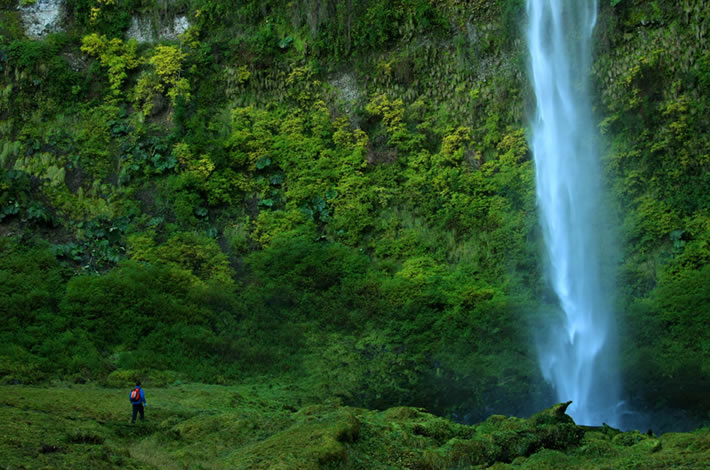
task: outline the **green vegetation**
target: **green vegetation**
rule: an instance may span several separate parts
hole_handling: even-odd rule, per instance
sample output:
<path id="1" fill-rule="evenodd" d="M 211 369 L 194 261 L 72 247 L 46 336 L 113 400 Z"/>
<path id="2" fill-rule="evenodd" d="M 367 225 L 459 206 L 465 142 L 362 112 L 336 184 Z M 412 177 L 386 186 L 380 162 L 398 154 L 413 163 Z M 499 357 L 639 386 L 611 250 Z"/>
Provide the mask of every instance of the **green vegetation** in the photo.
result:
<path id="1" fill-rule="evenodd" d="M 54 379 L 103 382 L 124 371 L 165 372 L 200 382 L 229 383 L 257 374 L 303 375 L 320 392 L 358 406 L 383 407 L 404 403 L 426 406 L 440 413 L 483 414 L 484 399 L 497 409 L 520 412 L 516 396 L 544 393 L 530 350 L 531 337 L 522 318 L 540 286 L 537 264 L 532 169 L 521 124 L 497 113 L 514 100 L 486 100 L 493 91 L 466 68 L 472 52 L 447 46 L 448 17 L 459 18 L 456 8 L 424 2 L 377 2 L 336 8 L 335 23 L 314 3 L 304 18 L 281 1 L 264 6 L 215 3 L 167 6 L 99 1 L 74 4 L 76 29 L 37 41 L 6 37 L 3 148 L 3 276 L 14 280 L 3 286 L 11 298 L 38 300 L 30 315 L 26 300 L 9 303 L 2 358 L 4 383 L 39 383 Z M 193 25 L 177 42 L 140 45 L 115 33 L 122 23 L 118 9 L 134 14 L 187 15 Z M 355 77 L 377 71 L 370 86 L 356 85 L 360 99 L 348 103 L 329 73 L 347 60 L 357 64 L 348 73 Z M 450 80 L 456 83 L 455 94 L 416 93 Z M 214 20 L 226 6 L 233 9 L 233 24 Z M 426 38 L 423 56 L 405 43 Z M 59 81 L 51 80 L 44 61 L 53 61 Z M 488 53 L 502 63 L 505 57 L 491 46 Z M 472 116 L 461 122 L 456 115 L 466 108 Z M 34 111 L 15 112 L 31 103 Z M 475 113 L 491 115 L 484 123 Z"/>
<path id="2" fill-rule="evenodd" d="M 624 247 L 619 280 L 623 290 L 619 300 L 623 335 L 631 339 L 623 350 L 629 388 L 635 389 L 656 389 L 649 398 L 663 407 L 670 402 L 696 400 L 696 391 L 705 390 L 710 382 L 704 365 L 708 358 L 707 337 L 697 329 L 697 321 L 706 321 L 709 310 L 706 283 L 710 250 L 710 199 L 706 196 L 710 190 L 710 142 L 704 130 L 708 124 L 708 95 L 703 83 L 708 49 L 691 38 L 703 36 L 705 27 L 702 18 L 709 7 L 703 3 L 684 1 L 672 8 L 663 8 L 660 2 L 641 2 L 634 8 L 627 2 L 618 2 L 602 27 L 608 38 L 595 67 L 595 75 L 601 83 L 601 103 L 606 115 L 600 127 L 609 140 L 607 168 L 614 198 L 618 200 L 621 228 L 619 232 Z M 707 398 L 698 398 L 702 408 L 707 409 Z M 613 34 L 617 30 L 638 32 L 634 34 Z"/>
<path id="3" fill-rule="evenodd" d="M 68 30 L 33 41 L 24 35 L 16 1 L 0 2 L 0 312 L 0 383 L 42 385 L 56 381 L 116 386 L 141 376 L 166 384 L 177 380 L 227 385 L 243 382 L 299 384 L 301 391 L 283 401 L 301 414 L 270 408 L 249 414 L 265 440 L 260 445 L 237 429 L 214 455 L 238 469 L 245 457 L 257 462 L 273 447 L 294 445 L 274 437 L 278 432 L 313 433 L 297 396 L 305 393 L 322 423 L 323 457 L 335 469 L 345 454 L 355 468 L 455 468 L 494 462 L 488 457 L 478 462 L 446 460 L 472 445 L 464 428 L 407 410 L 402 430 L 420 418 L 446 428 L 436 440 L 387 427 L 385 414 L 323 404 L 381 409 L 405 404 L 472 423 L 494 412 L 522 415 L 549 401 L 549 389 L 537 370 L 532 325 L 556 308 L 544 280 L 531 159 L 525 130 L 530 93 L 525 76 L 525 53 L 518 28 L 525 10 L 522 0 L 452 0 L 260 1 L 66 0 Z M 701 421 L 710 412 L 710 339 L 706 330 L 710 312 L 710 159 L 708 135 L 710 60 L 706 22 L 710 9 L 706 1 L 601 1 L 593 74 L 612 217 L 619 243 L 617 307 L 624 385 L 637 408 L 683 407 Z M 81 465 L 157 466 L 201 461 L 201 449 L 184 447 L 173 430 L 192 420 L 200 440 L 230 420 L 225 409 L 199 418 L 191 403 L 182 413 L 171 409 L 137 438 L 116 424 L 91 430 L 103 436 Z M 611 459 L 615 468 L 660 465 L 641 443 L 621 450 L 606 431 L 588 431 L 570 454 L 545 449 L 514 465 L 563 468 L 570 458 Z M 133 17 L 149 18 L 156 33 L 183 15 L 191 25 L 180 37 L 142 44 L 125 36 Z M 351 418 L 410 454 L 378 448 L 374 438 L 354 437 Z M 54 426 L 63 450 L 95 445 L 60 437 L 63 430 Z M 46 466 L 56 465 L 65 454 L 48 452 Z M 321 450 L 308 449 L 304 461 L 318 461 Z M 684 438 L 668 437 L 671 450 Z M 403 459 L 373 462 L 385 454 Z M 102 397 L 111 392 L 80 387 Z"/>
<path id="4" fill-rule="evenodd" d="M 315 469 L 520 469 L 674 468 L 702 469 L 710 460 L 710 432 L 707 428 L 691 434 L 668 434 L 658 437 L 636 431 L 623 433 L 608 427 L 590 428 L 576 426 L 564 412 L 566 405 L 558 405 L 524 420 L 495 415 L 475 426 L 456 424 L 413 407 L 397 407 L 378 412 L 319 402 L 298 386 L 284 384 L 267 387 L 263 384 L 232 386 L 182 385 L 147 389 L 146 421 L 130 425 L 129 390 L 57 385 L 50 388 L 19 386 L 1 386 L 0 430 L 5 437 L 0 444 L 6 468 L 74 468 L 181 469 L 186 468 Z"/>

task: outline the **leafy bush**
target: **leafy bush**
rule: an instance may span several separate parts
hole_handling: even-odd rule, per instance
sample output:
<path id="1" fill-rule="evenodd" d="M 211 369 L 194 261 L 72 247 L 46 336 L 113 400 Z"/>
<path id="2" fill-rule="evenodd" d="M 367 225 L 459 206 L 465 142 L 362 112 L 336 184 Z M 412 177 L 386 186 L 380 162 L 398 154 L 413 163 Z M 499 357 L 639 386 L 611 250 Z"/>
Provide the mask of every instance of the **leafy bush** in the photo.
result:
<path id="1" fill-rule="evenodd" d="M 128 72 L 136 68 L 140 63 L 137 53 L 137 43 L 133 38 L 124 43 L 121 39 L 115 38 L 109 39 L 105 36 L 94 33 L 83 38 L 81 50 L 87 54 L 98 58 L 101 65 L 107 69 L 110 86 L 112 94 L 111 100 L 116 100 L 122 96 L 122 86 L 128 75 Z"/>

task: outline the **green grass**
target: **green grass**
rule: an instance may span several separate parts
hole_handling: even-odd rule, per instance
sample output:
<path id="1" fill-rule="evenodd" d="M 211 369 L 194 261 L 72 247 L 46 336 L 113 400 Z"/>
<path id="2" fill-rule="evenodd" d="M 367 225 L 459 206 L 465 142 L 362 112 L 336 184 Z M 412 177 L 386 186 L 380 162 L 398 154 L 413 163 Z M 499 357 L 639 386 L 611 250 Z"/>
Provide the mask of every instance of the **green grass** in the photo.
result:
<path id="1" fill-rule="evenodd" d="M 3 386 L 0 408 L 0 455 L 7 456 L 4 460 L 5 468 L 187 468 L 200 463 L 207 468 L 220 468 L 220 462 L 226 454 L 255 440 L 264 439 L 285 425 L 284 418 L 290 414 L 284 401 L 278 397 L 278 390 L 272 393 L 247 386 L 225 387 L 201 385 L 182 385 L 169 388 L 147 389 L 146 421 L 130 425 L 131 409 L 127 390 L 73 385 L 74 386 L 43 387 Z"/>
<path id="2" fill-rule="evenodd" d="M 707 468 L 710 463 L 710 428 L 687 434 L 669 433 L 657 438 L 635 432 L 621 433 L 610 428 L 579 428 L 557 406 L 526 419 L 493 416 L 477 426 L 460 425 L 407 406 L 378 412 L 348 407 L 332 402 L 321 403 L 298 385 L 271 382 L 228 386 L 189 384 L 147 389 L 146 421 L 130 425 L 129 389 L 102 388 L 90 385 L 62 385 L 42 387 L 0 386 L 0 452 L 3 469 L 83 468 L 170 469 L 432 469 L 515 468 L 542 469 L 618 469 Z"/>

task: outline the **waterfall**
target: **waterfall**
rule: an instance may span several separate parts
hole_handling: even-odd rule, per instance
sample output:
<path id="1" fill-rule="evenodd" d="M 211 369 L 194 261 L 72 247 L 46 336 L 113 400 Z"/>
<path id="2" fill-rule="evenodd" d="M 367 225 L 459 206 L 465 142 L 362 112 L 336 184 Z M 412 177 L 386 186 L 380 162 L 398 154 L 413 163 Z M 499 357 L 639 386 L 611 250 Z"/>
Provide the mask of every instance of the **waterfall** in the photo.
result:
<path id="1" fill-rule="evenodd" d="M 527 0 L 528 21 L 526 34 L 529 49 L 531 78 L 536 98 L 536 112 L 532 125 L 531 148 L 534 155 L 538 203 L 547 257 L 549 281 L 559 301 L 560 315 L 545 321 L 538 343 L 538 357 L 543 376 L 554 388 L 558 401 L 574 401 L 567 411 L 578 424 L 598 425 L 604 422 L 618 426 L 616 407 L 619 394 L 611 309 L 612 295 L 602 272 L 602 231 L 605 223 L 601 208 L 601 172 L 589 94 L 589 81 L 592 33 L 597 19 L 597 0 Z"/>

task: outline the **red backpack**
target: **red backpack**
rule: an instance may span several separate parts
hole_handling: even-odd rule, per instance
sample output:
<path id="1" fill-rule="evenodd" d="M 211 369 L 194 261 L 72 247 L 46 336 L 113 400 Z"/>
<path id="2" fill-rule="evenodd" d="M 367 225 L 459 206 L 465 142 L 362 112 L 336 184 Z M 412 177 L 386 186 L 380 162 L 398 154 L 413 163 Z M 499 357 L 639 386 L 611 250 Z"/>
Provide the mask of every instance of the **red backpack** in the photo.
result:
<path id="1" fill-rule="evenodd" d="M 130 395 L 130 399 L 132 402 L 136 402 L 140 401 L 141 396 L 140 395 L 140 389 L 138 388 L 136 388 L 132 390 Z"/>

